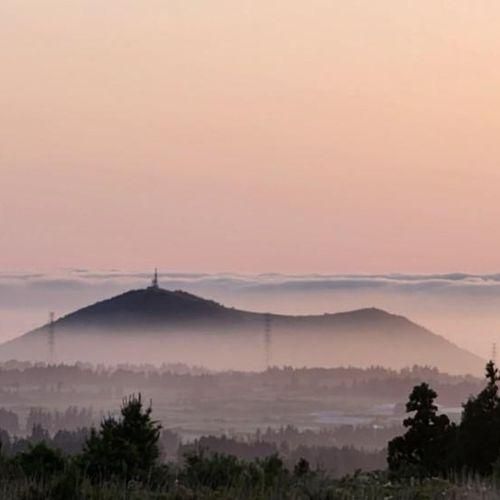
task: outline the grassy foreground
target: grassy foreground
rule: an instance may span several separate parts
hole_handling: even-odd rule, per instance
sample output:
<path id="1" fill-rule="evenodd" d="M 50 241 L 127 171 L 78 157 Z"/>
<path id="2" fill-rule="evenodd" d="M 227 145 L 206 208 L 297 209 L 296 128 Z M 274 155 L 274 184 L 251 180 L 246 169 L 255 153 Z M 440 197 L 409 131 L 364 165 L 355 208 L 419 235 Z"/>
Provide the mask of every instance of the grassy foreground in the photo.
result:
<path id="1" fill-rule="evenodd" d="M 500 499 L 500 488 L 491 482 L 471 479 L 453 482 L 440 479 L 427 479 L 420 481 L 409 481 L 394 483 L 388 481 L 385 473 L 361 474 L 337 480 L 332 480 L 315 473 L 301 478 L 290 479 L 279 484 L 265 485 L 258 482 L 254 484 L 247 482 L 219 487 L 213 487 L 206 485 L 188 486 L 179 481 L 159 486 L 150 487 L 145 483 L 109 481 L 97 484 L 83 477 L 68 476 L 56 481 L 41 481 L 22 479 L 0 481 L 0 499 L 5 500 L 85 500 L 110 500 L 114 499 L 135 500 L 298 500 L 418 500 L 450 499 L 487 500 Z"/>

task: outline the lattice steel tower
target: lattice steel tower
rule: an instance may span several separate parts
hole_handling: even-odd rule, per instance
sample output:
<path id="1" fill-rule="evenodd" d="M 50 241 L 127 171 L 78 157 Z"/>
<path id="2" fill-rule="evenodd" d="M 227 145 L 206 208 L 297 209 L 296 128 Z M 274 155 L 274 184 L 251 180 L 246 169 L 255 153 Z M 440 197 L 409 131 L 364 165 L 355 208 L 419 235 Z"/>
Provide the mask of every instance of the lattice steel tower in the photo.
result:
<path id="1" fill-rule="evenodd" d="M 271 367 L 272 357 L 272 318 L 271 314 L 267 313 L 264 318 L 264 331 L 265 353 L 265 365 L 268 370 Z"/>
<path id="2" fill-rule="evenodd" d="M 49 359 L 49 364 L 53 364 L 55 361 L 55 327 L 54 322 L 55 316 L 54 312 L 50 312 L 49 316 L 48 333 L 48 337 Z"/>

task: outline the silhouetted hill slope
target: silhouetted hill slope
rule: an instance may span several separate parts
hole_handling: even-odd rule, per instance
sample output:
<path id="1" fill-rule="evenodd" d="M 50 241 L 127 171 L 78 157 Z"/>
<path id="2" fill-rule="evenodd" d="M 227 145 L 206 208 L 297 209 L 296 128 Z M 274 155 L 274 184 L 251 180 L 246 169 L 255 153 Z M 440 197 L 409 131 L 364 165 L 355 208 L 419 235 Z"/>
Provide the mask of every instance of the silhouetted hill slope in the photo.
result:
<path id="1" fill-rule="evenodd" d="M 374 308 L 325 315 L 293 316 L 249 312 L 226 307 L 218 303 L 181 291 L 170 291 L 151 287 L 146 289 L 133 290 L 78 310 L 59 319 L 53 323 L 60 358 L 107 361 L 105 356 L 108 352 L 113 361 L 139 361 L 130 357 L 138 355 L 140 361 L 156 361 L 163 360 L 191 362 L 207 365 L 216 353 L 222 355 L 223 362 L 220 368 L 241 368 L 242 364 L 254 369 L 260 367 L 264 347 L 263 338 L 266 322 L 271 326 L 273 361 L 278 364 L 330 366 L 341 365 L 363 366 L 378 365 L 398 367 L 416 364 L 436 366 L 446 371 L 478 373 L 482 368 L 484 362 L 477 357 L 405 318 Z M 0 346 L 0 358 L 47 359 L 48 324 Z"/>
<path id="2" fill-rule="evenodd" d="M 241 318 L 244 313 L 227 308 L 213 301 L 204 299 L 182 291 L 171 291 L 150 288 L 142 290 L 133 290 L 107 300 L 102 301 L 79 310 L 58 320 L 57 326 L 84 328 L 94 327 L 101 328 L 111 327 L 128 329 L 131 325 L 149 327 L 168 326 L 172 324 L 187 323 L 203 321 L 224 321 Z"/>

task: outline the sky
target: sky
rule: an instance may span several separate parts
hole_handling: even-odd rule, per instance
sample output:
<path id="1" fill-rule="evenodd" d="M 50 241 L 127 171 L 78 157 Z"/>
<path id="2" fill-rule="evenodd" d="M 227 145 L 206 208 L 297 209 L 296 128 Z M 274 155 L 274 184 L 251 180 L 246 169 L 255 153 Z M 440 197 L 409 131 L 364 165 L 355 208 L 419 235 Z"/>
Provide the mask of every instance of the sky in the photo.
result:
<path id="1" fill-rule="evenodd" d="M 500 270 L 500 91 L 500 2 L 493 0 L 286 0 L 106 0 L 4 0 L 0 1 L 0 267 L 1 271 L 84 267 L 104 269 L 150 269 L 155 265 L 170 271 L 322 273 L 452 272 L 486 273 Z"/>

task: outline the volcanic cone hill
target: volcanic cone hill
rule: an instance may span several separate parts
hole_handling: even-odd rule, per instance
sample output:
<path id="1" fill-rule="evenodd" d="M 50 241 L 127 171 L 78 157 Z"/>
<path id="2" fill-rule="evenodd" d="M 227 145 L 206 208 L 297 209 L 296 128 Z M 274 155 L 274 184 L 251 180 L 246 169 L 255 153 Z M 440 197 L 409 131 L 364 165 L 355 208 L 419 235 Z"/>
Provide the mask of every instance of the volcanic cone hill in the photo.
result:
<path id="1" fill-rule="evenodd" d="M 263 369 L 264 350 L 270 350 L 272 364 L 279 365 L 304 366 L 366 366 L 377 365 L 399 368 L 416 364 L 435 366 L 445 371 L 464 373 L 480 373 L 484 363 L 480 358 L 405 318 L 374 308 L 332 314 L 295 316 L 249 312 L 228 307 L 183 291 L 168 291 L 154 285 L 144 289 L 133 290 L 83 308 L 60 318 L 51 325 L 45 325 L 0 346 L 0 359 L 25 359 L 45 361 L 53 355 L 57 361 L 132 362 L 183 362 L 223 369 Z M 54 353 L 49 353 L 48 340 L 51 330 L 54 336 Z"/>

